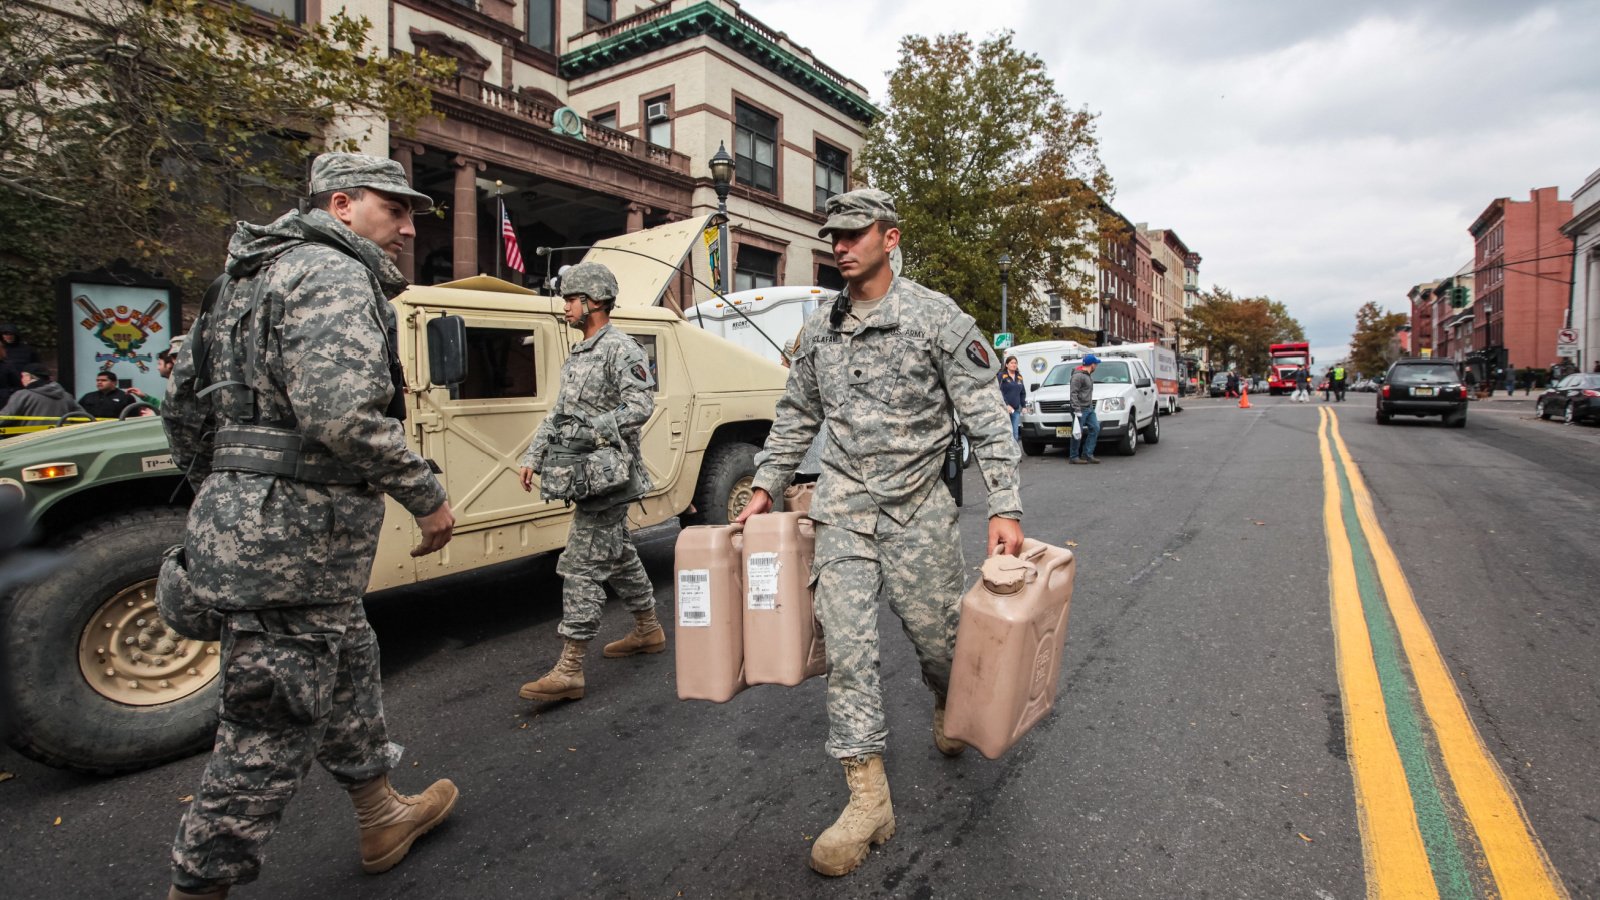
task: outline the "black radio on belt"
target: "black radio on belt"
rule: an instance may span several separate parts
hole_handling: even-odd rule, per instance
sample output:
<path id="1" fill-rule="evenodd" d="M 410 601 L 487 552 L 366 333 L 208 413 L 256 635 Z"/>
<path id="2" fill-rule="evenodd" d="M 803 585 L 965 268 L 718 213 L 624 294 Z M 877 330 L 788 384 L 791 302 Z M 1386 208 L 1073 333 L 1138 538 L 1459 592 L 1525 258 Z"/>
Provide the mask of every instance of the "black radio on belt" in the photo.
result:
<path id="1" fill-rule="evenodd" d="M 953 430 L 952 439 L 946 452 L 941 476 L 957 507 L 963 504 L 963 493 L 962 436 L 959 426 Z"/>

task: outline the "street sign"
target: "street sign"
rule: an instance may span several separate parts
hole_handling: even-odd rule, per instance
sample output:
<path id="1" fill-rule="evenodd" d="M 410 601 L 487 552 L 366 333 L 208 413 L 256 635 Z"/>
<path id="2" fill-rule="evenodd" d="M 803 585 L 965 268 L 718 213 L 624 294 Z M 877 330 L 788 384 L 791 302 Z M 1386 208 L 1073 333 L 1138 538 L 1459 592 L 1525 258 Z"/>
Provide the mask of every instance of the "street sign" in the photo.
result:
<path id="1" fill-rule="evenodd" d="M 995 350 L 1004 350 L 1010 348 L 1014 343 L 1014 334 L 1003 332 L 994 334 L 993 345 Z"/>
<path id="2" fill-rule="evenodd" d="M 1569 328 L 1558 329 L 1558 338 L 1555 352 L 1558 357 L 1576 357 L 1579 352 L 1580 335 L 1577 329 Z"/>

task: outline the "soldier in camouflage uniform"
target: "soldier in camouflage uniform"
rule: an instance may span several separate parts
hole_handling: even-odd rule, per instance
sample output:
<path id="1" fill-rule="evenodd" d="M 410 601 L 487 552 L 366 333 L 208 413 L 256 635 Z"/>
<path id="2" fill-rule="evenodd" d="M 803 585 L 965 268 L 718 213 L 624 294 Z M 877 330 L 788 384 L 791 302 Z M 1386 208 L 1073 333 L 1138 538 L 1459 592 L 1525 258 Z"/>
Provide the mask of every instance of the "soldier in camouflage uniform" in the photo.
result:
<path id="1" fill-rule="evenodd" d="M 882 757 L 886 744 L 876 627 L 879 598 L 886 598 L 916 650 L 924 681 L 934 695 L 933 739 L 940 752 L 958 756 L 966 745 L 945 737 L 942 723 L 965 576 L 954 501 L 940 478 L 945 452 L 954 434 L 953 412 L 959 415 L 987 483 L 990 551 L 1018 552 L 1022 539 L 1017 467 L 1019 455 L 995 378 L 998 364 L 974 320 L 947 297 L 893 274 L 888 260 L 900 237 L 893 199 L 882 191 L 863 189 L 831 197 L 822 237 L 831 237 L 836 262 L 848 285 L 832 306 L 808 317 L 755 481 L 753 499 L 738 521 L 771 509 L 771 498 L 783 491 L 815 434 L 823 434 L 822 469 L 809 514 L 817 522 L 813 588 L 828 653 L 828 752 L 843 763 L 852 798 L 841 815 L 812 845 L 811 867 L 828 876 L 854 871 L 873 845 L 891 838 L 895 824 Z"/>
<path id="2" fill-rule="evenodd" d="M 313 162 L 308 203 L 264 227 L 241 222 L 230 246 L 226 282 L 183 344 L 162 412 L 173 455 L 196 489 L 184 540 L 188 589 L 222 618 L 221 719 L 212 756 L 178 830 L 172 853 L 174 898 L 217 897 L 258 876 L 265 846 L 296 788 L 315 760 L 349 791 L 357 813 L 363 869 L 383 872 L 402 860 L 414 840 L 447 817 L 458 797 L 454 784 L 442 779 L 417 796 L 399 796 L 387 780 L 403 749 L 389 740 L 382 707 L 378 644 L 362 608 L 388 495 L 416 517 L 422 539 L 412 556 L 435 552 L 450 540 L 454 520 L 442 485 L 405 442 L 395 314 L 387 300 L 406 286 L 393 261 L 412 229 L 412 211 L 431 208 L 431 199 L 409 187 L 399 163 L 371 156 L 328 152 Z"/>
<path id="3" fill-rule="evenodd" d="M 640 454 L 640 430 L 654 410 L 654 380 L 646 354 L 638 342 L 609 324 L 618 288 L 614 275 L 602 264 L 587 262 L 570 267 L 560 278 L 565 320 L 584 334 L 563 365 L 560 386 L 553 410 L 539 426 L 520 462 L 524 490 L 533 490 L 533 476 L 542 472 L 551 443 L 575 437 L 625 445 L 637 478 L 615 492 L 577 501 L 568 541 L 558 560 L 557 571 L 563 578 L 563 617 L 557 632 L 564 638 L 563 652 L 552 670 L 538 680 L 523 685 L 518 693 L 523 699 L 545 701 L 581 699 L 584 695 L 583 659 L 588 642 L 596 636 L 605 597 L 604 585 L 609 582 L 636 621 L 631 633 L 603 647 L 603 656 L 612 658 L 664 651 L 667 639 L 656 617 L 653 586 L 627 530 L 627 506 L 651 488 Z"/>

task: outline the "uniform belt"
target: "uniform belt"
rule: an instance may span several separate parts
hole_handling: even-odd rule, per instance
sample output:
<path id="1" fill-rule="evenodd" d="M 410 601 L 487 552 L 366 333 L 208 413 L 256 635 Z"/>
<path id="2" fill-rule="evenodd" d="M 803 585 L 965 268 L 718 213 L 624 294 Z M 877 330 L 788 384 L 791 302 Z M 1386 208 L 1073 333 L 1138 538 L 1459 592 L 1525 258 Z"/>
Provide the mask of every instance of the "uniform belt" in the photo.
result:
<path id="1" fill-rule="evenodd" d="M 215 471 L 239 471 L 278 476 L 308 483 L 354 485 L 364 484 L 364 480 L 357 472 L 325 451 L 304 449 L 304 439 L 298 432 L 263 426 L 231 426 L 218 429 L 215 436 L 211 467 Z"/>

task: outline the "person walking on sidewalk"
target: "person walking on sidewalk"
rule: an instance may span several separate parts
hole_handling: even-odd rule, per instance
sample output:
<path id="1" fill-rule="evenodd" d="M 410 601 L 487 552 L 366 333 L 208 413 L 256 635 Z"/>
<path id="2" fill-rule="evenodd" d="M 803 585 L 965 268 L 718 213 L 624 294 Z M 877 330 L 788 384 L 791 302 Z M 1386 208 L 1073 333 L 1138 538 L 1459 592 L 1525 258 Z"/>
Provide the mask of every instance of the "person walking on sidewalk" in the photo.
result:
<path id="1" fill-rule="evenodd" d="M 1016 357 L 1010 355 L 1005 362 L 1005 367 L 999 376 L 999 384 L 1002 398 L 1008 410 L 1014 439 L 1020 442 L 1020 417 L 1026 398 L 1026 387 L 1019 370 L 1019 363 Z"/>
<path id="2" fill-rule="evenodd" d="M 1100 462 L 1095 455 L 1098 437 L 1101 429 L 1094 404 L 1092 376 L 1100 360 L 1094 354 L 1088 354 L 1074 371 L 1069 382 L 1069 402 L 1074 416 L 1075 432 L 1069 443 L 1068 464 L 1096 464 Z M 1235 383 L 1235 377 L 1230 373 L 1230 383 Z"/>
<path id="3" fill-rule="evenodd" d="M 893 274 L 888 258 L 901 240 L 894 200 L 881 190 L 863 189 L 830 197 L 821 237 L 830 239 L 836 263 L 847 284 L 832 304 L 809 315 L 754 481 L 752 498 L 737 521 L 767 512 L 821 429 L 829 435 L 810 515 L 816 522 L 813 576 L 815 607 L 826 637 L 828 753 L 841 762 L 851 796 L 843 812 L 811 845 L 810 866 L 822 875 L 841 876 L 859 867 L 873 845 L 892 838 L 896 826 L 883 759 L 887 730 L 880 679 L 877 614 L 885 597 L 915 647 L 924 682 L 933 694 L 932 738 L 940 753 L 954 758 L 967 746 L 944 735 L 944 711 L 965 576 L 956 505 L 940 474 L 958 414 L 989 490 L 987 547 L 1016 554 L 1022 542 L 1017 443 L 1012 437 L 996 385 L 996 359 L 975 322 L 951 298 Z"/>
<path id="4" fill-rule="evenodd" d="M 634 629 L 621 639 L 604 646 L 603 655 L 609 659 L 664 651 L 667 639 L 655 613 L 654 588 L 629 533 L 626 514 L 630 503 L 644 496 L 651 486 L 640 455 L 640 430 L 654 410 L 653 381 L 645 351 L 638 341 L 612 326 L 609 313 L 614 307 L 619 285 L 611 271 L 600 263 L 582 262 L 568 269 L 559 279 L 566 322 L 584 334 L 562 366 L 560 385 L 552 411 L 541 423 L 521 460 L 521 482 L 525 491 L 532 491 L 533 475 L 541 475 L 541 496 L 577 504 L 568 540 L 555 569 L 563 579 L 563 616 L 557 631 L 563 639 L 563 651 L 553 668 L 538 680 L 524 684 L 518 692 L 523 699 L 539 701 L 580 700 L 586 691 L 583 664 L 588 643 L 596 637 L 609 582 L 635 619 Z M 628 479 L 621 485 L 586 496 L 582 488 L 566 493 L 557 461 L 564 452 L 570 459 L 591 453 L 597 461 L 606 450 L 621 451 Z"/>
<path id="5" fill-rule="evenodd" d="M 400 163 L 362 154 L 325 153 L 313 160 L 307 204 L 263 227 L 241 222 L 230 244 L 225 283 L 184 341 L 161 412 L 173 460 L 196 488 L 181 552 L 164 562 L 158 593 L 184 589 L 220 620 L 220 719 L 213 752 L 172 844 L 172 900 L 221 897 L 258 876 L 268 842 L 313 762 L 320 763 L 348 793 L 355 809 L 362 868 L 373 875 L 398 865 L 415 841 L 449 816 L 459 796 L 454 783 L 441 778 L 416 797 L 397 794 L 389 781 L 403 749 L 389 740 L 383 708 L 378 643 L 363 606 L 389 496 L 414 517 L 422 539 L 411 556 L 432 554 L 451 540 L 454 518 L 443 486 L 406 440 L 396 317 L 389 301 L 407 286 L 394 261 L 413 232 L 412 213 L 432 208 L 431 198 L 410 188 Z M 328 885 L 313 894 L 341 893 Z"/>

